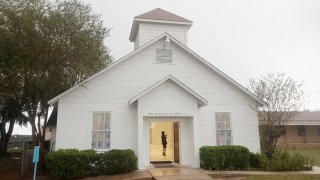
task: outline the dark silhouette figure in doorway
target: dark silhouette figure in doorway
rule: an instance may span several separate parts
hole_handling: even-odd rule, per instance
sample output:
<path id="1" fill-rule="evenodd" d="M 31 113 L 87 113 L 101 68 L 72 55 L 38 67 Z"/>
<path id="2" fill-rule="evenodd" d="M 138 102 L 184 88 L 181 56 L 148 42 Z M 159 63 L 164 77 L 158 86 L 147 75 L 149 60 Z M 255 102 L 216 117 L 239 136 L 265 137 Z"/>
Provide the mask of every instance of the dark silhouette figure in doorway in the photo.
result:
<path id="1" fill-rule="evenodd" d="M 161 138 L 163 147 L 163 151 L 162 155 L 165 156 L 166 156 L 167 141 L 167 134 L 165 134 L 165 131 L 162 131 L 161 134 Z"/>

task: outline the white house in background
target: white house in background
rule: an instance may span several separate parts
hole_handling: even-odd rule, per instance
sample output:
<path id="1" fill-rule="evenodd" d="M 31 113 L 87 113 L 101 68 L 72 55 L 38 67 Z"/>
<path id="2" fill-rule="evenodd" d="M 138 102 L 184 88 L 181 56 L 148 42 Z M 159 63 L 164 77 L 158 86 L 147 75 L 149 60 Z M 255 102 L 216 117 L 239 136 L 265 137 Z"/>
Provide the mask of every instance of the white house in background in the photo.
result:
<path id="1" fill-rule="evenodd" d="M 246 146 L 250 151 L 258 152 L 260 148 L 259 144 L 258 121 L 257 114 L 254 108 L 266 104 L 245 88 L 204 59 L 188 48 L 188 31 L 193 23 L 189 20 L 158 8 L 135 17 L 133 23 L 129 40 L 134 43 L 134 51 L 116 61 L 108 67 L 49 101 L 50 104 L 58 107 L 56 127 L 51 127 L 52 137 L 56 149 L 72 148 L 83 149 L 94 149 L 98 151 L 106 151 L 110 149 L 133 149 L 138 157 L 138 168 L 143 169 L 158 161 L 169 161 L 192 167 L 199 167 L 199 147 L 206 145 L 220 145 L 229 144 Z M 167 156 L 162 156 L 161 134 L 162 130 L 166 132 L 168 144 Z"/>

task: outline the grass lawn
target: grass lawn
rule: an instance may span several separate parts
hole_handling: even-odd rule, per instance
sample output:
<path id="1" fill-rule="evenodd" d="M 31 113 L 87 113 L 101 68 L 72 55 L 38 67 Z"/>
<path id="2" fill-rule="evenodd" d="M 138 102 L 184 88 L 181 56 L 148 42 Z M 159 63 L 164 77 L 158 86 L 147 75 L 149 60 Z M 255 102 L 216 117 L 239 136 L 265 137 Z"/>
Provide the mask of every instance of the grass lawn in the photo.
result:
<path id="1" fill-rule="evenodd" d="M 285 174 L 281 175 L 258 175 L 248 176 L 243 179 L 245 180 L 318 180 L 320 179 L 320 175 L 315 175 L 297 174 Z"/>
<path id="2" fill-rule="evenodd" d="M 320 148 L 318 149 L 297 149 L 294 151 L 298 152 L 300 152 L 305 155 L 310 157 L 310 158 L 314 159 L 314 165 L 320 166 Z M 290 149 L 282 149 L 284 150 L 288 150 L 289 152 L 293 152 L 294 150 L 292 148 Z"/>

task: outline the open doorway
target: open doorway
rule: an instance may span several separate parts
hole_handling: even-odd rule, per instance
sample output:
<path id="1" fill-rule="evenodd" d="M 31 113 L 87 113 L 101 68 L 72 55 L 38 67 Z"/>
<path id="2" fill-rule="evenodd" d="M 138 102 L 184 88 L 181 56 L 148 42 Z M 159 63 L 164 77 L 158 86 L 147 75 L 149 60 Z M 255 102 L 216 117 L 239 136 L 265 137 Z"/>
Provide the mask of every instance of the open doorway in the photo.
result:
<path id="1" fill-rule="evenodd" d="M 172 162 L 179 163 L 180 142 L 179 122 L 151 122 L 150 125 L 150 162 Z M 163 142 L 162 133 L 163 132 L 165 136 L 167 141 L 165 154 L 164 155 L 163 148 L 162 140 Z"/>

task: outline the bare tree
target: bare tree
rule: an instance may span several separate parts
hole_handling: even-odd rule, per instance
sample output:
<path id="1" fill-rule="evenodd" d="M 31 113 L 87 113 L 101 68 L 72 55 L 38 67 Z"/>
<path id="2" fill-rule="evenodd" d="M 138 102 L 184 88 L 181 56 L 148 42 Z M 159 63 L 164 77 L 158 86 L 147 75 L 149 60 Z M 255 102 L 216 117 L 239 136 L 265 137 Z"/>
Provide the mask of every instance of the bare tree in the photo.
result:
<path id="1" fill-rule="evenodd" d="M 266 102 L 268 106 L 261 107 L 257 109 L 258 113 L 260 128 L 260 140 L 262 151 L 268 153 L 272 153 L 275 149 L 276 144 L 278 139 L 285 131 L 285 125 L 289 123 L 293 119 L 297 112 L 301 108 L 305 101 L 304 94 L 302 87 L 303 83 L 301 82 L 295 81 L 290 77 L 284 74 L 278 74 L 271 73 L 264 76 L 261 76 L 259 80 L 251 79 L 249 80 L 251 89 L 258 97 Z"/>

